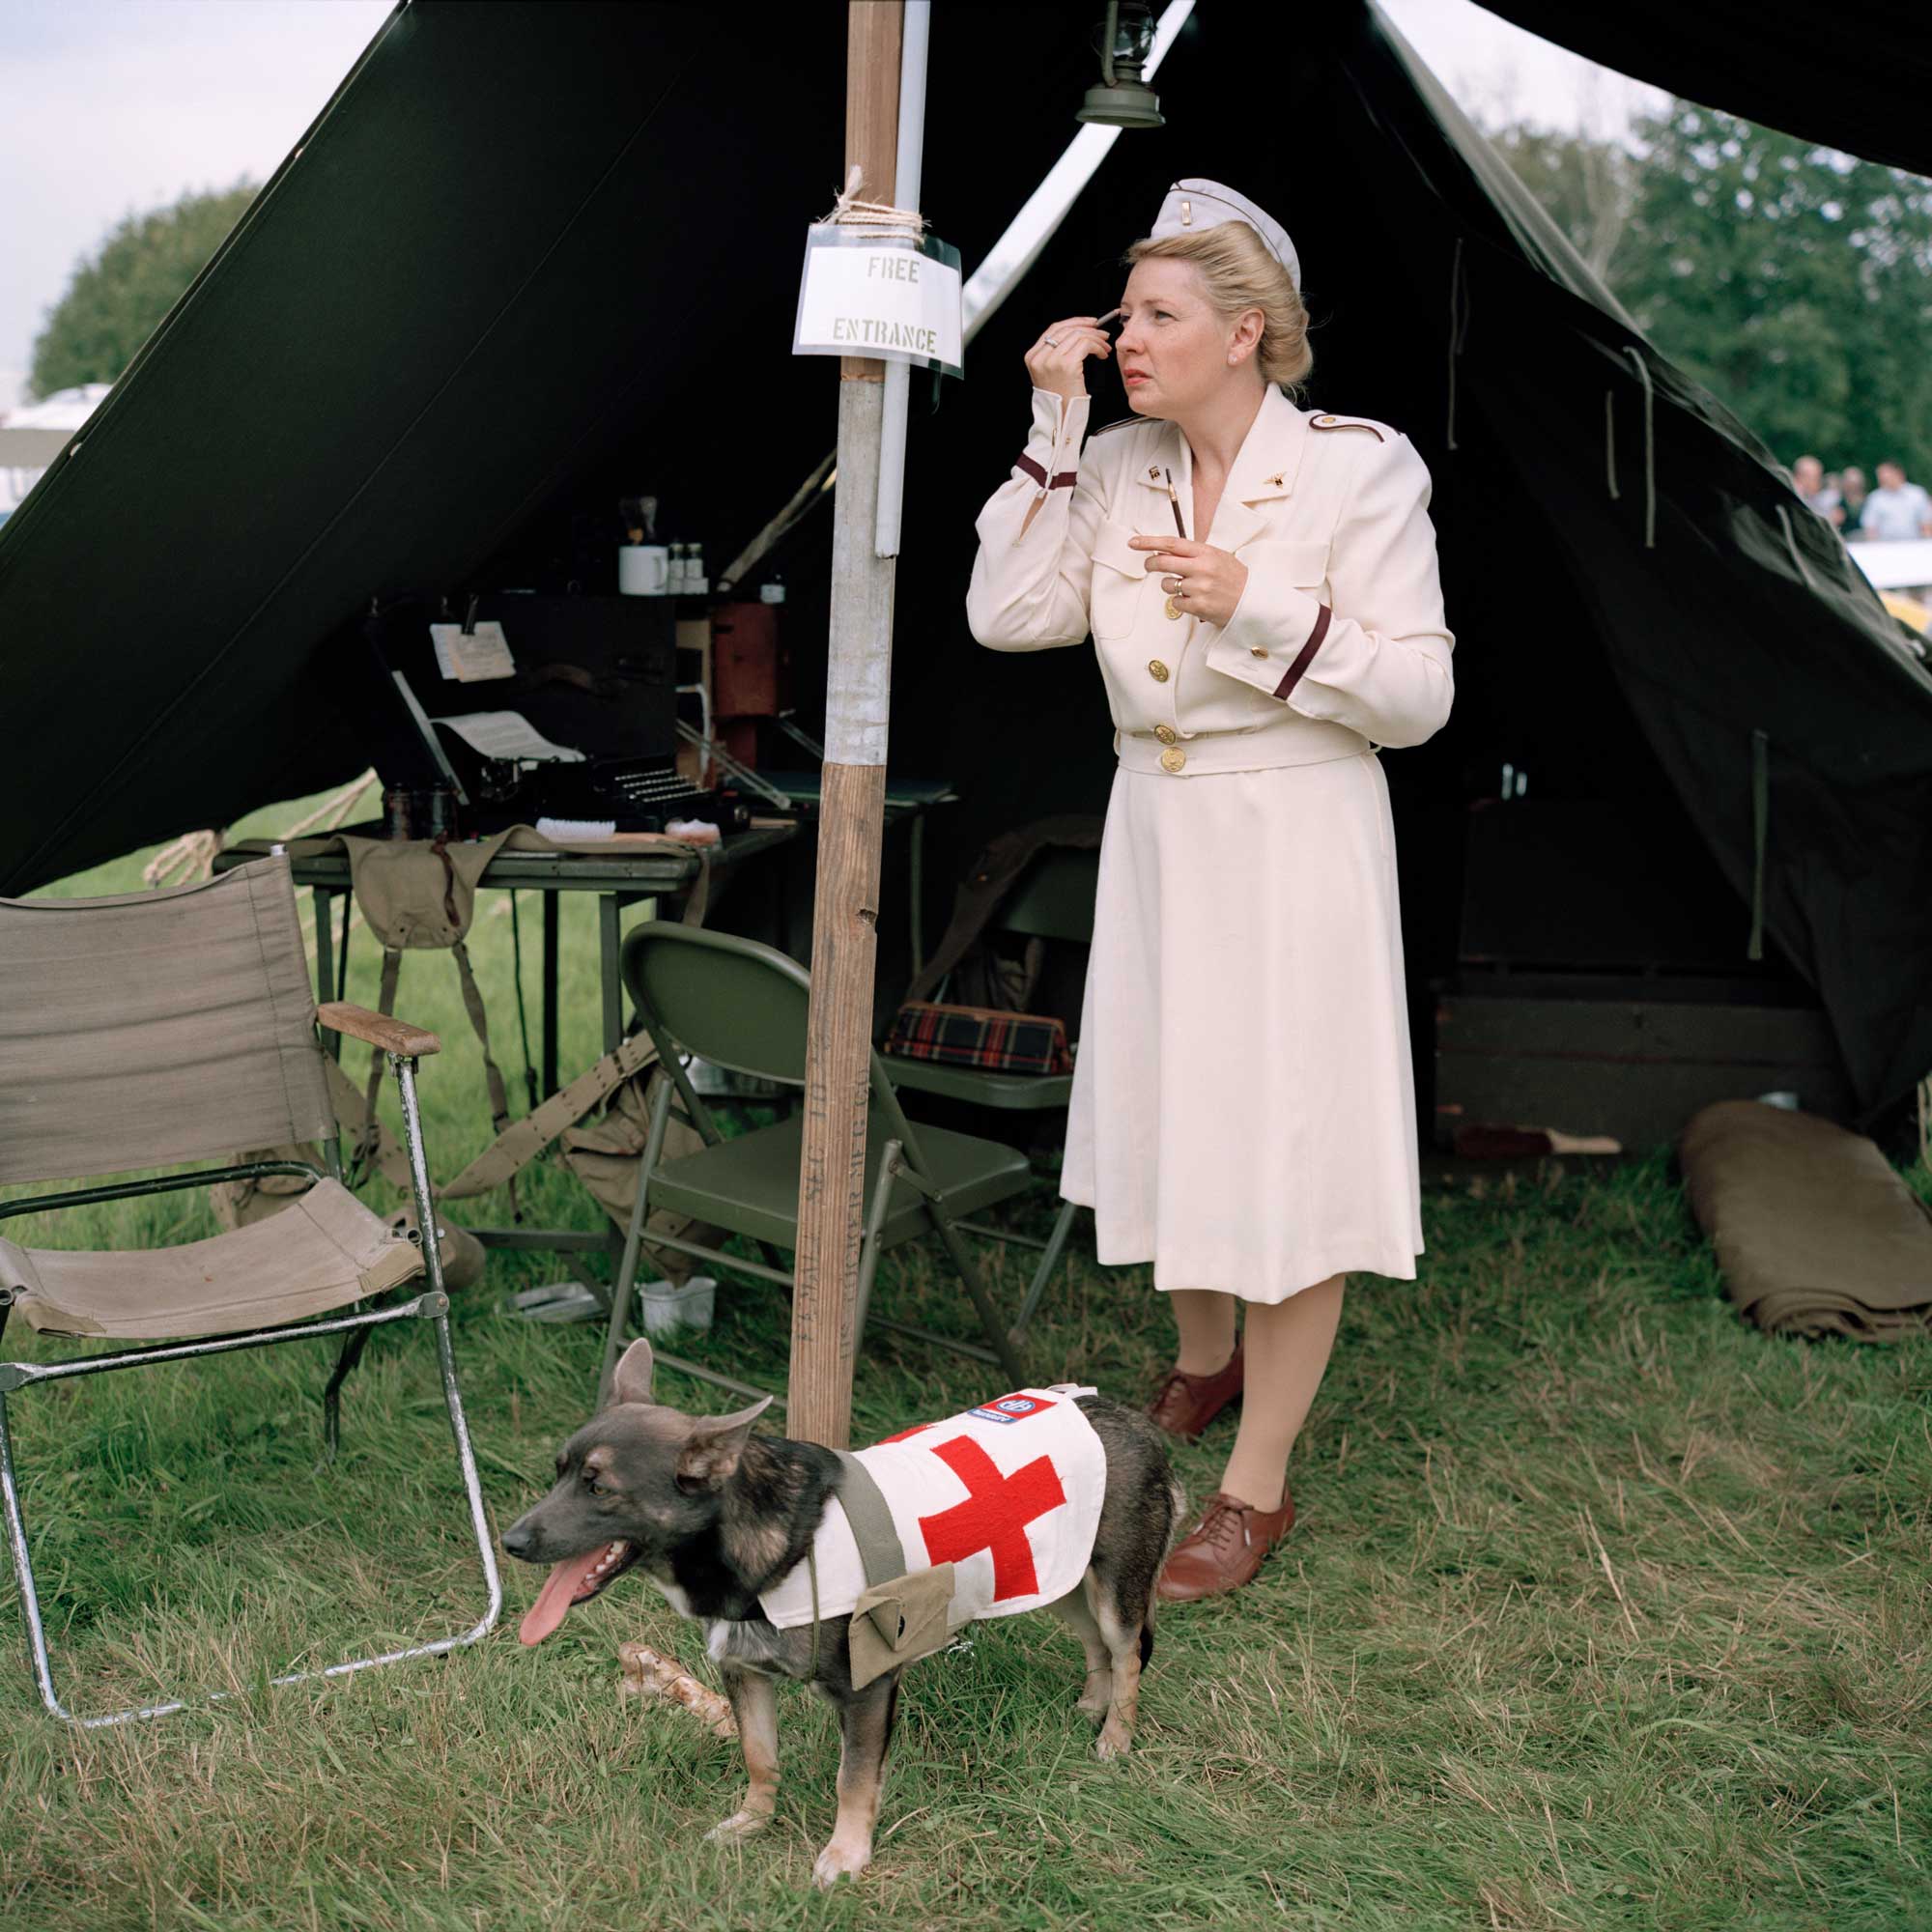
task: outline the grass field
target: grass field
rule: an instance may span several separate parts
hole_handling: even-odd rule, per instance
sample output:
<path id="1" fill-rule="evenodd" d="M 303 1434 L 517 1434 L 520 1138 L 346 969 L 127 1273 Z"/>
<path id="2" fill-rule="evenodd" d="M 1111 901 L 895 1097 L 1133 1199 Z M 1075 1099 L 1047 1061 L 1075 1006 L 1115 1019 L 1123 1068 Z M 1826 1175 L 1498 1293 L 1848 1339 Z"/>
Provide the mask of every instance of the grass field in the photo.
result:
<path id="1" fill-rule="evenodd" d="M 385 1331 L 349 1389 L 342 1462 L 318 1472 L 322 1344 L 25 1391 L 12 1408 L 59 1685 L 87 1710 L 197 1685 L 244 1690 L 237 1702 L 86 1735 L 45 1719 L 32 1690 L 11 1584 L 0 1595 L 0 1926 L 57 1932 L 142 1927 L 406 1929 L 1291 1925 L 1313 1928 L 1817 1928 L 1932 1927 L 1932 1761 L 1927 1758 L 1932 1358 L 1925 1350 L 1770 1341 L 1733 1314 L 1662 1155 L 1598 1175 L 1560 1162 L 1426 1189 L 1421 1279 L 1355 1278 L 1330 1375 L 1290 1473 L 1302 1520 L 1248 1591 L 1165 1613 L 1129 1760 L 1093 1760 L 1077 1646 L 1050 1618 L 1006 1619 L 909 1672 L 873 1870 L 824 1898 L 808 1882 L 834 1812 L 835 1726 L 816 1698 L 781 1698 L 785 1779 L 774 1827 L 741 1848 L 698 1842 L 738 1802 L 737 1754 L 677 1711 L 618 1701 L 615 1643 L 637 1635 L 708 1672 L 697 1637 L 642 1584 L 627 1581 L 530 1652 L 514 1635 L 537 1575 L 508 1562 L 503 1624 L 475 1648 L 316 1687 L 265 1690 L 267 1675 L 462 1628 L 481 1604 L 427 1331 Z M 558 1264 L 499 1260 L 455 1310 L 456 1348 L 495 1522 L 503 1526 L 545 1481 L 554 1443 L 587 1412 L 599 1334 L 505 1320 L 496 1297 Z M 1086 1232 L 1037 1332 L 1036 1374 L 1137 1395 L 1167 1358 L 1171 1334 L 1145 1269 L 1100 1269 Z M 435 1171 L 448 1175 L 489 1138 L 481 1071 L 447 958 L 412 955 L 398 1005 L 448 1042 L 423 1077 Z M 882 1335 L 858 1377 L 858 1441 L 991 1392 L 978 1365 Z M 775 1387 L 784 1378 L 785 1311 L 772 1291 L 726 1283 L 715 1329 L 689 1351 Z M 178 1196 L 8 1234 L 43 1245 L 181 1240 L 213 1229 L 201 1197 Z M 566 1067 L 597 1052 L 593 912 L 566 899 Z M 878 1306 L 970 1335 L 950 1280 L 922 1250 L 884 1265 Z M 472 947 L 512 1090 L 519 1087 L 508 923 L 486 906 Z M 542 1168 L 526 1193 L 539 1216 L 597 1227 L 599 1213 L 563 1170 Z M 1234 1425 L 1179 1458 L 1192 1496 L 1211 1490 Z M 663 1374 L 659 1392 L 701 1409 L 730 1398 Z M 360 939 L 348 996 L 373 1000 L 373 950 Z M 133 860 L 61 890 L 137 886 Z M 993 1277 L 1010 1306 L 1024 1284 L 1020 1250 Z M 63 1352 L 14 1327 L 9 1353 Z M 301 814 L 295 804 L 246 827 L 278 830 Z"/>

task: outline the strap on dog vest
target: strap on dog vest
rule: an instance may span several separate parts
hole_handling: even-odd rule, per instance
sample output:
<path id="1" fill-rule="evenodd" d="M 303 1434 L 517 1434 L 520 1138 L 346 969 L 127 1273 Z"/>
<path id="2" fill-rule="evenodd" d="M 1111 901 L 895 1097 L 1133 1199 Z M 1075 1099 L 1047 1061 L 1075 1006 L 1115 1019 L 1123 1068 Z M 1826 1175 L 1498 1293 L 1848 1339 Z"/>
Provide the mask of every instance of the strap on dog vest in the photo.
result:
<path id="1" fill-rule="evenodd" d="M 883 1492 L 868 1469 L 850 1452 L 835 1451 L 844 1473 L 839 1497 L 855 1539 L 867 1584 L 874 1587 L 902 1578 L 907 1569 L 903 1548 Z"/>
<path id="2" fill-rule="evenodd" d="M 812 1609 L 810 1648 L 807 1683 L 815 1681 L 818 1669 L 821 1625 L 815 1558 L 815 1541 L 808 1544 L 807 1557 L 810 1585 Z"/>

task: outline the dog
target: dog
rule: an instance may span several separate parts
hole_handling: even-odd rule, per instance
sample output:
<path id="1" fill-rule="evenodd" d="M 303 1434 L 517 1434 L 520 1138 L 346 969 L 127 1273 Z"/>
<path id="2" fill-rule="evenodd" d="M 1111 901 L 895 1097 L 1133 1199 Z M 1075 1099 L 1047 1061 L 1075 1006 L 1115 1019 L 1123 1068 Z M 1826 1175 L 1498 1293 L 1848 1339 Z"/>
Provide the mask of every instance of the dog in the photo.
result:
<path id="1" fill-rule="evenodd" d="M 771 1821 L 778 1792 L 777 1681 L 807 1682 L 838 1711 L 841 1743 L 836 1825 L 813 1868 L 821 1889 L 863 1871 L 869 1861 L 902 1665 L 854 1687 L 850 1611 L 781 1629 L 768 1618 L 758 1596 L 804 1567 L 831 1499 L 845 1488 L 847 1464 L 817 1444 L 752 1434 L 770 1397 L 727 1416 L 695 1416 L 654 1402 L 651 1348 L 636 1340 L 616 1367 L 612 1403 L 563 1444 L 554 1488 L 501 1537 L 508 1554 L 553 1570 L 523 1626 L 523 1641 L 534 1644 L 632 1569 L 640 1570 L 681 1615 L 703 1623 L 738 1725 L 748 1782 L 742 1805 L 706 1835 L 716 1839 L 744 1838 Z M 1086 1565 L 1073 1587 L 1047 1605 L 1082 1640 L 1087 1669 L 1077 1708 L 1099 1722 L 1096 1754 L 1112 1759 L 1130 1749 L 1141 1677 L 1152 1652 L 1155 1584 L 1185 1506 L 1160 1434 L 1147 1414 L 1093 1393 L 1071 1397 L 1105 1456 L 1091 1551 L 1081 1537 L 1060 1563 Z M 1023 1421 L 1053 1403 L 1015 1396 L 971 1413 L 998 1424 Z"/>

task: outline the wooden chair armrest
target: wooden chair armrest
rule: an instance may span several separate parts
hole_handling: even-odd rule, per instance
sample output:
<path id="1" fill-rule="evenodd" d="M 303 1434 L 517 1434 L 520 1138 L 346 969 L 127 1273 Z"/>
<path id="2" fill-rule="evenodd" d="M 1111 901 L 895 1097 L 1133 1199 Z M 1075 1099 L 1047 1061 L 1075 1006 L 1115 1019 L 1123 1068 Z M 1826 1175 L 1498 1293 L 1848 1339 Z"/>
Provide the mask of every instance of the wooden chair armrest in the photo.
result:
<path id="1" fill-rule="evenodd" d="M 333 1002 L 317 1008 L 317 1022 L 326 1030 L 342 1033 L 401 1057 L 417 1058 L 437 1054 L 441 1048 L 438 1035 L 349 1003 Z"/>

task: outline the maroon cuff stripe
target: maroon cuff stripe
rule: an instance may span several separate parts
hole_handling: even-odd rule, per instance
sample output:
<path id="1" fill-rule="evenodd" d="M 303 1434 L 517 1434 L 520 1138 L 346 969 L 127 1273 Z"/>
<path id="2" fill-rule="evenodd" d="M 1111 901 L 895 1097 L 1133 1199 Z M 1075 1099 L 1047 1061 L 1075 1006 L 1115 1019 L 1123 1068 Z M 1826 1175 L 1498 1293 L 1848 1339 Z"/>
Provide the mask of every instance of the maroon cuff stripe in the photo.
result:
<path id="1" fill-rule="evenodd" d="M 1311 634 L 1284 678 L 1273 694 L 1279 699 L 1287 699 L 1319 649 L 1329 628 L 1332 613 L 1329 606 L 1319 606 L 1319 615 Z"/>
<path id="2" fill-rule="evenodd" d="M 1061 472 L 1055 475 L 1049 485 L 1047 473 L 1044 468 L 1027 454 L 1023 453 L 1016 461 L 1016 465 L 1041 488 L 1074 487 L 1078 479 L 1078 471 Z"/>

